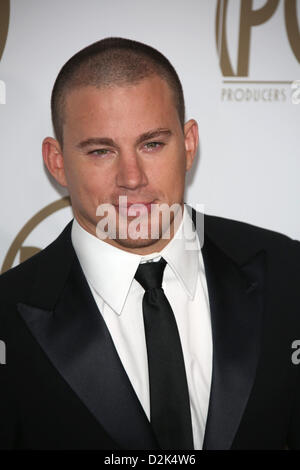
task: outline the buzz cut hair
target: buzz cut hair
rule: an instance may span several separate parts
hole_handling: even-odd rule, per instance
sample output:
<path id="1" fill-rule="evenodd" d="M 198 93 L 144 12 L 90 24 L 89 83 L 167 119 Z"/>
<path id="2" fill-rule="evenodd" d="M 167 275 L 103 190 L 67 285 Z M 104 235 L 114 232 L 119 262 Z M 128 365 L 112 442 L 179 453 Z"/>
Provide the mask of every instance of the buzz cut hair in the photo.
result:
<path id="1" fill-rule="evenodd" d="M 110 37 L 98 41 L 84 48 L 70 58 L 61 69 L 55 81 L 51 96 L 51 111 L 52 121 L 55 137 L 63 148 L 63 128 L 65 120 L 65 109 L 66 97 L 69 92 L 77 88 L 89 86 L 93 86 L 97 88 L 113 86 L 122 86 L 138 84 L 142 80 L 156 75 L 166 81 L 171 90 L 182 129 L 185 121 L 185 106 L 182 85 L 175 69 L 166 57 L 156 49 L 143 43 L 128 39 L 116 37 Z"/>

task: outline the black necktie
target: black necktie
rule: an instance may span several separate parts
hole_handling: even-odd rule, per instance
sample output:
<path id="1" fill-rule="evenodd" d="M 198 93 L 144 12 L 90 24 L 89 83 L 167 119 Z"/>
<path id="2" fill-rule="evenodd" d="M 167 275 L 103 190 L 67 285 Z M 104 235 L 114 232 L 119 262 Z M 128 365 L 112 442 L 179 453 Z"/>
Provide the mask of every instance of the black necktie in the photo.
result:
<path id="1" fill-rule="evenodd" d="M 136 273 L 135 278 L 145 290 L 143 301 L 143 314 L 147 349 L 150 387 L 150 396 L 151 424 L 161 449 L 168 450 L 174 450 L 181 449 L 186 450 L 193 449 L 193 440 L 189 396 L 183 356 L 180 339 L 174 314 L 161 286 L 166 261 L 162 258 L 159 262 L 148 262 L 140 264 Z"/>

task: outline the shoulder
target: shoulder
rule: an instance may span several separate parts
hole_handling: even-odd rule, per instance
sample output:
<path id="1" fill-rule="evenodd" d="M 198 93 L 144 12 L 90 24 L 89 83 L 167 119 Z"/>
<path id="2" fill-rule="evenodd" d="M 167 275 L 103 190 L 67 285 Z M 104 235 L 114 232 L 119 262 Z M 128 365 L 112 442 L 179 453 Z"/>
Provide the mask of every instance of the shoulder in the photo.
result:
<path id="1" fill-rule="evenodd" d="M 228 236 L 228 234 L 232 236 L 233 234 L 240 235 L 250 236 L 254 239 L 258 239 L 262 241 L 270 241 L 274 240 L 275 242 L 288 243 L 293 242 L 300 243 L 298 240 L 294 240 L 290 237 L 280 232 L 258 226 L 256 225 L 241 221 L 218 216 L 205 214 L 204 218 L 205 222 L 209 228 L 214 228 L 222 231 L 223 235 Z"/>
<path id="2" fill-rule="evenodd" d="M 43 249 L 25 261 L 3 273 L 0 277 L 0 295 L 1 303 L 6 300 L 13 299 L 15 300 L 19 298 L 26 299 L 27 295 L 31 290 L 37 280 L 42 276 L 47 276 L 49 273 L 49 280 L 53 271 L 53 267 L 63 262 L 63 254 L 67 254 L 67 250 L 71 245 L 70 231 L 71 227 L 71 221 L 56 239 Z"/>
<path id="3" fill-rule="evenodd" d="M 261 250 L 265 250 L 270 253 L 276 254 L 276 256 L 284 255 L 295 256 L 300 260 L 300 241 L 294 239 L 282 233 L 272 230 L 264 228 L 249 223 L 218 216 L 205 214 L 204 219 L 204 233 L 206 234 L 216 242 L 229 250 L 237 253 L 240 255 L 249 252 L 249 253 Z"/>

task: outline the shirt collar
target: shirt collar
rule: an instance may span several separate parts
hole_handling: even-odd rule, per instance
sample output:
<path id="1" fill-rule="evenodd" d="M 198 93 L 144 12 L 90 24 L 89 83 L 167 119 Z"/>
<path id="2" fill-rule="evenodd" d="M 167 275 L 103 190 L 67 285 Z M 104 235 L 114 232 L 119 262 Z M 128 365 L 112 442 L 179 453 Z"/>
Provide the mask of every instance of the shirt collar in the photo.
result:
<path id="1" fill-rule="evenodd" d="M 160 252 L 144 256 L 131 253 L 113 246 L 89 233 L 74 219 L 72 224 L 71 237 L 73 246 L 87 280 L 101 297 L 117 314 L 121 314 L 125 302 L 136 271 L 140 262 L 151 260 L 163 256 L 186 292 L 189 298 L 193 299 L 196 289 L 199 266 L 199 243 L 197 234 L 192 229 L 192 219 L 184 206 L 183 218 L 173 238 Z"/>
<path id="2" fill-rule="evenodd" d="M 195 294 L 197 283 L 199 267 L 199 257 L 200 245 L 196 231 L 193 228 L 192 220 L 185 206 L 184 208 L 183 217 L 179 227 L 171 241 L 164 247 L 160 254 L 165 259 L 184 289 L 189 298 L 193 299 Z"/>

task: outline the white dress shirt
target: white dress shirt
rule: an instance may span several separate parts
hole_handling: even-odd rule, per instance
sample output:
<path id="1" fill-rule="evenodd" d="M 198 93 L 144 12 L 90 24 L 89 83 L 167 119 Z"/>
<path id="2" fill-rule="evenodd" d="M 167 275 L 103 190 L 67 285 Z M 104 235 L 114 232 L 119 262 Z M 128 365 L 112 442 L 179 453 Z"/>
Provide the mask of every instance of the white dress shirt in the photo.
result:
<path id="1" fill-rule="evenodd" d="M 157 261 L 162 255 L 167 262 L 163 278 L 162 286 L 175 315 L 181 341 L 186 371 L 190 399 L 194 446 L 196 450 L 202 449 L 205 428 L 207 416 L 211 383 L 212 367 L 212 338 L 210 312 L 205 272 L 198 236 L 191 240 L 191 219 L 186 208 L 184 208 L 183 219 L 175 235 L 161 252 L 145 256 L 137 255 L 115 247 L 89 233 L 74 218 L 71 234 L 72 242 L 81 266 L 101 314 L 107 326 L 121 361 L 138 398 L 149 420 L 150 420 L 150 405 L 147 354 L 142 311 L 142 299 L 145 291 L 134 278 L 139 263 L 150 260 Z"/>

